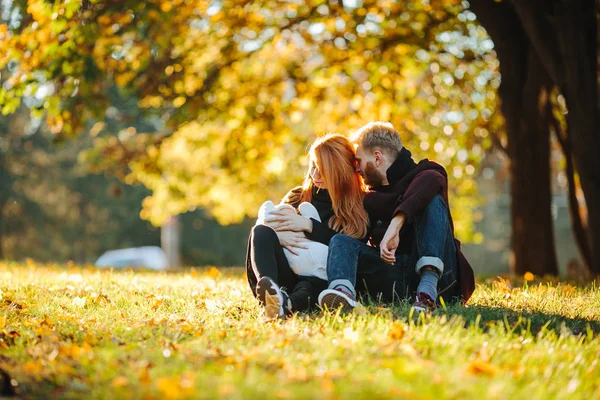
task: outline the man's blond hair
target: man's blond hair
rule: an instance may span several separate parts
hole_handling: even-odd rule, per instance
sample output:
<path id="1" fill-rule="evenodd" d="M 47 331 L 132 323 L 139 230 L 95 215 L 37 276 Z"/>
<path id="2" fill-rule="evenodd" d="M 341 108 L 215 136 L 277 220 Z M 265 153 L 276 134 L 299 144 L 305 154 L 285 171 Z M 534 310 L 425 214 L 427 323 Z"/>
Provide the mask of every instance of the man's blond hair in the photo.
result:
<path id="1" fill-rule="evenodd" d="M 360 128 L 352 137 L 351 141 L 356 145 L 372 151 L 377 149 L 394 157 L 394 159 L 403 147 L 402 141 L 400 135 L 390 122 L 371 122 Z"/>

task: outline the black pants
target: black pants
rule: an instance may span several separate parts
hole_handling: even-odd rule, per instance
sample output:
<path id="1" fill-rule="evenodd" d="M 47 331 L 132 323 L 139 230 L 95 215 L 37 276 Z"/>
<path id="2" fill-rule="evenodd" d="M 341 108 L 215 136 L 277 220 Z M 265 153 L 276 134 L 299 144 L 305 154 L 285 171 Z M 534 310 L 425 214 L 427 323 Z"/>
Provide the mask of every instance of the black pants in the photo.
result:
<path id="1" fill-rule="evenodd" d="M 327 281 L 311 276 L 299 276 L 292 271 L 276 233 L 272 228 L 264 225 L 256 225 L 252 230 L 249 239 L 246 261 L 246 269 L 248 281 L 252 292 L 256 297 L 256 283 L 262 277 L 266 276 L 272 279 L 281 287 L 285 288 L 292 302 L 293 311 L 307 311 L 316 305 L 319 293 L 328 287 Z"/>

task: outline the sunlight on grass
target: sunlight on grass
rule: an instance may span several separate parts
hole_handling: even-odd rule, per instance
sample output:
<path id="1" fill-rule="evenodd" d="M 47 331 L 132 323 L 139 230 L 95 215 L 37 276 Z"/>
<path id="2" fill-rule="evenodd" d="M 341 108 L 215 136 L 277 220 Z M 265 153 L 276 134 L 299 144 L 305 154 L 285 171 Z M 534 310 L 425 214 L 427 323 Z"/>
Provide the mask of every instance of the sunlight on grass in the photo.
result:
<path id="1" fill-rule="evenodd" d="M 518 284 L 499 278 L 480 284 L 468 307 L 451 305 L 431 316 L 412 317 L 409 304 L 399 304 L 391 308 L 370 304 L 346 316 L 320 313 L 300 314 L 285 322 L 264 322 L 256 302 L 249 292 L 242 269 L 201 268 L 179 273 L 163 273 L 99 270 L 89 268 L 0 263 L 0 369 L 8 373 L 17 393 L 28 398 L 237 398 L 367 398 L 378 397 L 433 398 L 599 398 L 600 376 L 597 359 L 600 352 L 600 291 L 594 286 L 580 287 L 565 283 L 531 281 Z"/>

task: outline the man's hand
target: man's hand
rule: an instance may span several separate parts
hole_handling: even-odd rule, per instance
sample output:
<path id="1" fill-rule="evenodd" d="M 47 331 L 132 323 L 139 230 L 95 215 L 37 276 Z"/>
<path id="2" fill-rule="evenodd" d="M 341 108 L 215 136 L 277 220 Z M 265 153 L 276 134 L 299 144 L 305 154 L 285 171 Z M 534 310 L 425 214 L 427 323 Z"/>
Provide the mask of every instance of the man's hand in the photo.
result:
<path id="1" fill-rule="evenodd" d="M 402 212 L 393 218 L 380 244 L 380 256 L 385 262 L 390 264 L 394 264 L 396 260 L 395 253 L 399 245 L 399 233 L 405 221 L 405 216 Z"/>

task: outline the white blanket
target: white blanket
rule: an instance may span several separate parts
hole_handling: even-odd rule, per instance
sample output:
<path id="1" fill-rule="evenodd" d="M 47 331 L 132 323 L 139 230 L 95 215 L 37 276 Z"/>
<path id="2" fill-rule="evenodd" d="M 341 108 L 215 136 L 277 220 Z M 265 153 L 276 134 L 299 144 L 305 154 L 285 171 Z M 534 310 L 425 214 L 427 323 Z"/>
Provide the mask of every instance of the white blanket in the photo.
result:
<path id="1" fill-rule="evenodd" d="M 328 250 L 328 246 L 318 242 L 307 239 L 306 245 L 309 249 L 301 249 L 295 248 L 294 250 L 298 255 L 293 254 L 284 248 L 285 255 L 293 272 L 298 275 L 307 276 L 314 276 L 327 281 L 327 274 L 326 270 Z M 259 208 L 258 218 L 256 224 L 265 224 L 265 220 L 273 211 L 285 209 L 292 213 L 296 213 L 296 209 L 292 206 L 288 204 L 280 204 L 275 206 L 272 201 L 267 201 Z M 307 218 L 312 218 L 320 222 L 320 218 L 316 208 L 310 203 L 304 202 L 299 205 L 298 209 L 301 215 Z"/>

